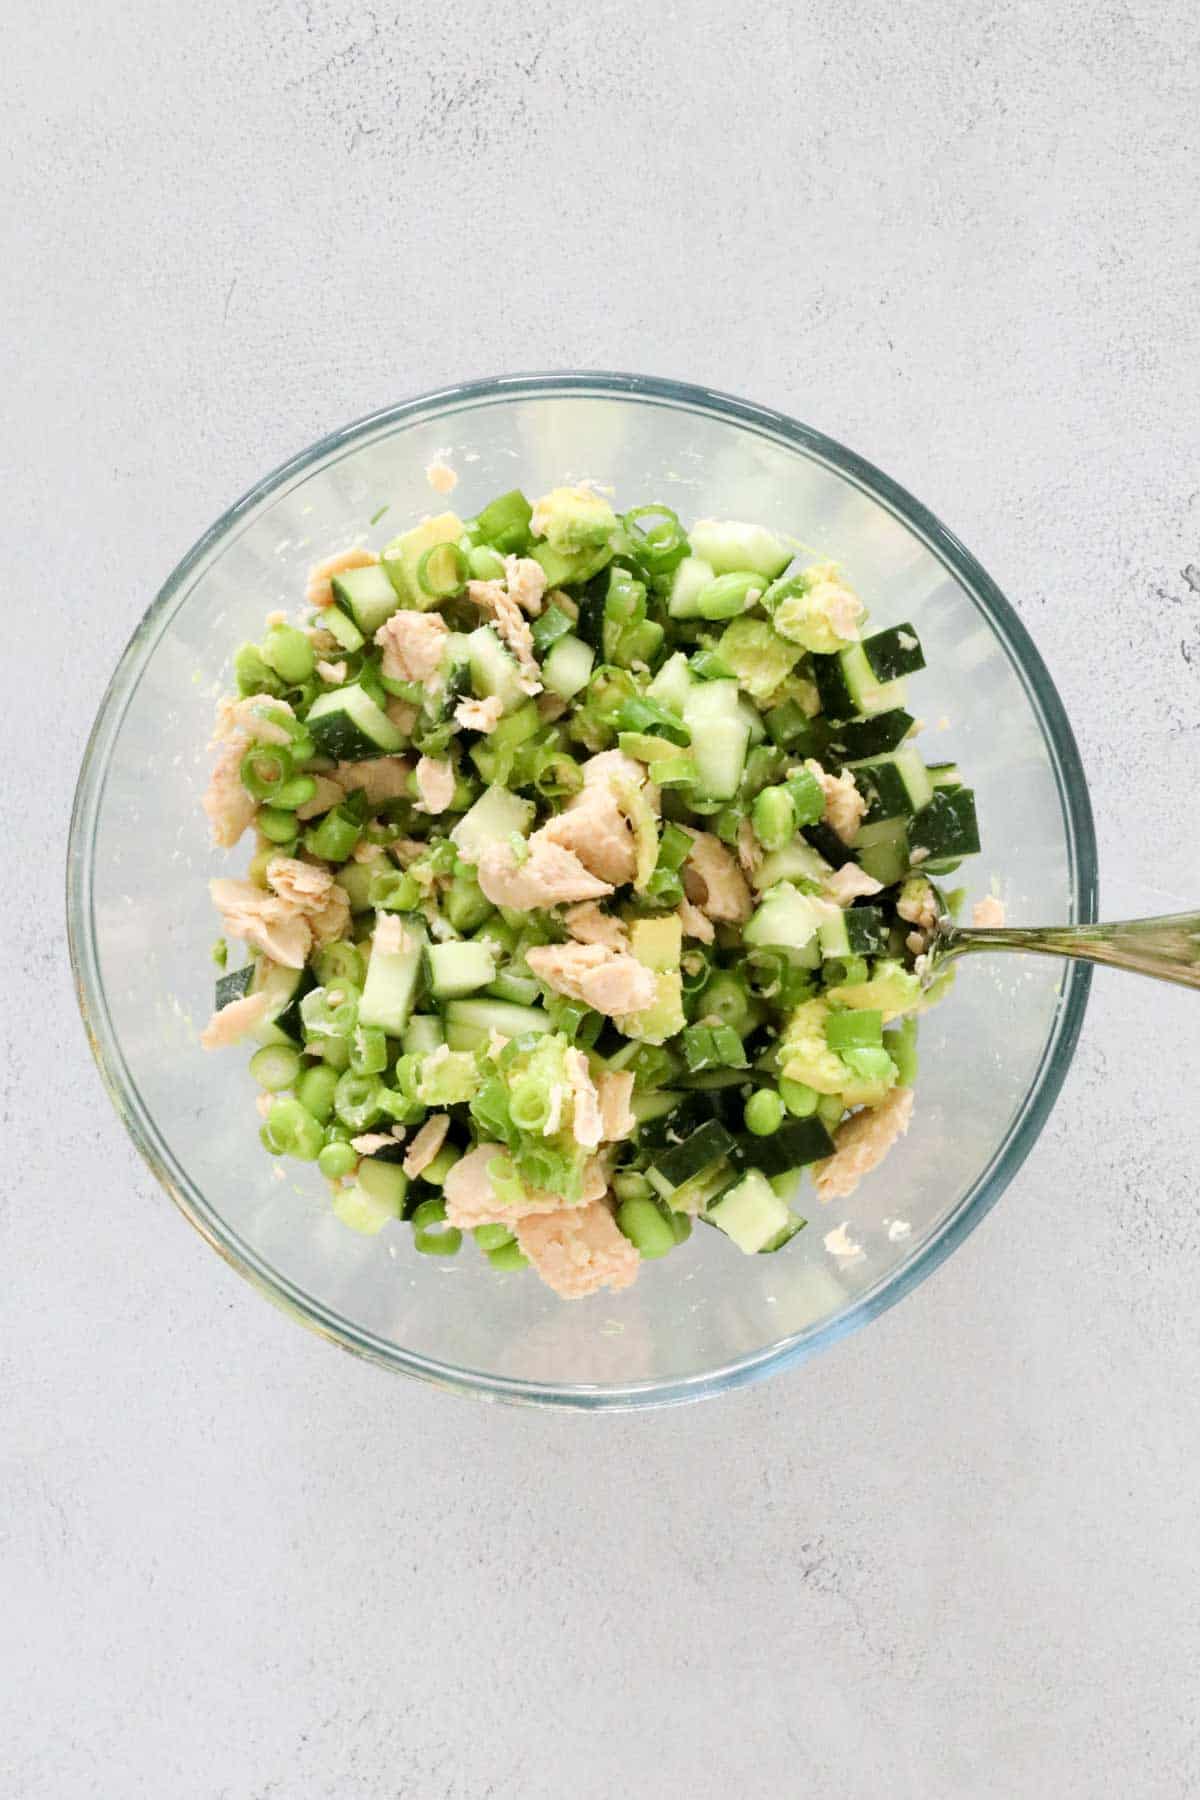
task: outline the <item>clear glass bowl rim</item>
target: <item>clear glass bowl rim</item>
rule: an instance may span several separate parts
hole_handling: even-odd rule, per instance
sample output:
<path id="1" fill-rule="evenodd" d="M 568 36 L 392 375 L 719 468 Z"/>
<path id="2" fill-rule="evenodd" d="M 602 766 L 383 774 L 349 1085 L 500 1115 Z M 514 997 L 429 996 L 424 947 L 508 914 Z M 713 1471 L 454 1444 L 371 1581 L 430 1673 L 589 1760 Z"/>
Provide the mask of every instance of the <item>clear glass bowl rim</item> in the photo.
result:
<path id="1" fill-rule="evenodd" d="M 758 1352 L 696 1375 L 613 1385 L 560 1385 L 513 1379 L 419 1357 L 359 1328 L 285 1279 L 227 1226 L 177 1162 L 140 1098 L 115 1038 L 100 976 L 92 907 L 92 853 L 111 746 L 139 680 L 197 568 L 265 502 L 316 465 L 390 426 L 472 404 L 571 394 L 634 399 L 699 412 L 772 436 L 828 464 L 900 518 L 962 583 L 1004 648 L 1042 726 L 1062 807 L 1076 923 L 1096 918 L 1098 869 L 1093 817 L 1081 760 L 1065 711 L 1038 650 L 1010 604 L 970 552 L 932 513 L 866 459 L 791 417 L 714 389 L 655 377 L 611 371 L 563 371 L 485 377 L 415 396 L 374 412 L 322 438 L 274 470 L 230 506 L 179 562 L 138 624 L 105 691 L 82 760 L 69 833 L 66 895 L 69 954 L 84 1027 L 106 1090 L 141 1156 L 188 1221 L 227 1262 L 277 1306 L 323 1337 L 384 1367 L 485 1399 L 577 1409 L 632 1409 L 681 1403 L 735 1388 L 796 1365 L 879 1315 L 926 1279 L 985 1216 L 1024 1162 L 1054 1105 L 1074 1053 L 1085 1013 L 1091 970 L 1082 963 L 1067 964 L 1056 1018 L 1039 1067 L 1004 1141 L 957 1207 L 911 1259 L 836 1318 Z"/>

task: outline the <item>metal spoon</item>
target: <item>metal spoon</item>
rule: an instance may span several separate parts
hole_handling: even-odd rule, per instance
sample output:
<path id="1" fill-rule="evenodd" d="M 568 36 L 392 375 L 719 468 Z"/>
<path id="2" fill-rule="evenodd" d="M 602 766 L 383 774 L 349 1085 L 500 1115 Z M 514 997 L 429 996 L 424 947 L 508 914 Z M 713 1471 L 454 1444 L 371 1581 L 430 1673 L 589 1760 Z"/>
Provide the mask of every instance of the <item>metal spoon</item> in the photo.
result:
<path id="1" fill-rule="evenodd" d="M 928 986 L 952 958 L 983 951 L 1012 951 L 1069 958 L 1113 966 L 1193 988 L 1200 988 L 1200 913 L 1194 912 L 1114 923 L 1069 926 L 980 928 L 958 926 L 946 915 L 939 920 L 920 965 L 923 986 Z"/>

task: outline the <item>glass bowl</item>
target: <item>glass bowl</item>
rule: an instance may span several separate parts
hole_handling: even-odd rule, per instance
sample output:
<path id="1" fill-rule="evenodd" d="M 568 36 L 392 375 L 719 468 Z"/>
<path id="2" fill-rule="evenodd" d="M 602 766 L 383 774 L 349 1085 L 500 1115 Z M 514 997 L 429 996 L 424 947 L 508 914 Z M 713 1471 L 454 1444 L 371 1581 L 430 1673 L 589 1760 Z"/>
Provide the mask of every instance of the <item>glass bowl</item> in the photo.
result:
<path id="1" fill-rule="evenodd" d="M 244 1056 L 202 1053 L 196 1039 L 211 1010 L 213 917 L 206 882 L 216 872 L 240 873 L 248 855 L 213 852 L 201 807 L 214 700 L 231 686 L 231 648 L 260 634 L 267 610 L 298 607 L 309 564 L 367 529 L 374 544 L 435 504 L 422 471 L 443 450 L 462 476 L 452 503 L 465 514 L 516 483 L 532 493 L 585 476 L 614 486 L 621 506 L 661 499 L 687 519 L 717 513 L 776 525 L 844 563 L 879 623 L 914 622 L 930 666 L 913 684 L 931 761 L 958 757 L 977 791 L 985 852 L 964 870 L 975 898 L 998 876 L 1015 920 L 1076 921 L 1094 918 L 1096 856 L 1089 801 L 1073 736 L 1045 667 L 1014 612 L 977 563 L 927 511 L 862 459 L 792 419 L 716 392 L 638 376 L 584 373 L 490 379 L 412 399 L 362 420 L 304 451 L 234 504 L 179 564 L 143 618 L 108 687 L 83 761 L 69 844 L 68 905 L 71 950 L 83 1017 L 105 1085 L 140 1152 L 186 1217 L 227 1261 L 306 1326 L 386 1367 L 489 1398 L 564 1406 L 634 1408 L 705 1396 L 791 1366 L 871 1319 L 929 1275 L 994 1203 L 1029 1151 L 1062 1084 L 1086 1007 L 1088 970 L 1037 959 L 968 959 L 949 998 L 923 1022 L 917 1108 L 910 1133 L 852 1199 L 821 1209 L 809 1184 L 797 1200 L 811 1224 L 778 1255 L 743 1257 L 718 1233 L 703 1230 L 623 1293 L 564 1303 L 529 1273 L 497 1275 L 469 1242 L 455 1260 L 418 1256 L 405 1226 L 363 1239 L 333 1219 L 325 1186 L 311 1164 L 274 1165 L 262 1151 Z"/>

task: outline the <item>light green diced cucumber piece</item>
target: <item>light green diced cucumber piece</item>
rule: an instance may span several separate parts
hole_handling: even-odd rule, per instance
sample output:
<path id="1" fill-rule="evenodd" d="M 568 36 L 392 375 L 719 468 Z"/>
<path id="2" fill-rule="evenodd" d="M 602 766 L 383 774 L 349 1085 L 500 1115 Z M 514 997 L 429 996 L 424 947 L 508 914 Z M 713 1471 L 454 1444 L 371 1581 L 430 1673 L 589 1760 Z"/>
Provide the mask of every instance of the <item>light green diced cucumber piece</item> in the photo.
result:
<path id="1" fill-rule="evenodd" d="M 570 700 L 586 686 L 590 678 L 595 658 L 594 651 L 576 636 L 567 633 L 554 644 L 542 662 L 542 678 L 545 688 L 565 700 Z"/>
<path id="2" fill-rule="evenodd" d="M 716 572 L 712 565 L 700 557 L 692 555 L 684 558 L 678 565 L 673 574 L 668 595 L 667 610 L 672 617 L 683 618 L 699 616 L 695 602 L 702 590 L 715 578 Z"/>
<path id="3" fill-rule="evenodd" d="M 666 661 L 650 683 L 647 692 L 648 698 L 682 716 L 688 695 L 694 685 L 688 669 L 687 656 L 682 652 L 676 652 Z"/>
<path id="4" fill-rule="evenodd" d="M 451 1051 L 474 1051 L 486 1046 L 493 1031 L 509 1039 L 531 1032 L 542 1034 L 551 1032 L 554 1027 L 550 1016 L 540 1007 L 526 1006 L 494 999 L 465 1000 L 448 1001 L 444 1011 L 446 1042 Z"/>
<path id="5" fill-rule="evenodd" d="M 373 943 L 358 1011 L 358 1023 L 363 1026 L 378 1028 L 393 1036 L 401 1037 L 410 1018 L 420 977 L 425 943 L 424 934 L 411 922 L 403 927 L 404 945 L 399 951 L 381 950 Z"/>
<path id="6" fill-rule="evenodd" d="M 740 710 L 737 683 L 732 681 L 719 680 L 691 684 L 684 702 L 683 717 L 692 737 L 690 752 L 698 768 L 697 788 L 705 797 L 715 800 L 732 798 L 741 780 L 750 739 L 750 727 Z"/>
<path id="7" fill-rule="evenodd" d="M 908 821 L 904 818 L 883 819 L 860 826 L 854 848 L 855 859 L 866 872 L 885 887 L 891 886 L 903 878 L 909 867 Z"/>
<path id="8" fill-rule="evenodd" d="M 373 1236 L 392 1220 L 399 1216 L 391 1202 L 372 1195 L 356 1180 L 349 1185 L 337 1188 L 333 1197 L 333 1213 L 342 1224 L 360 1235 Z"/>
<path id="9" fill-rule="evenodd" d="M 398 610 L 400 601 L 383 565 L 374 564 L 349 570 L 331 578 L 331 588 L 337 608 L 351 619 L 365 638 L 372 639 L 380 626 Z M 327 616 L 321 623 L 328 623 Z"/>
<path id="10" fill-rule="evenodd" d="M 781 882 L 803 879 L 821 882 L 832 873 L 831 866 L 808 841 L 798 836 L 794 840 L 780 849 L 765 856 L 752 877 L 752 886 L 761 893 Z"/>
<path id="11" fill-rule="evenodd" d="M 744 1254 L 756 1254 L 775 1246 L 786 1234 L 790 1235 L 794 1220 L 789 1208 L 764 1175 L 753 1169 L 705 1210 L 705 1218 L 718 1227 Z"/>
<path id="12" fill-rule="evenodd" d="M 708 562 L 715 575 L 753 570 L 769 581 L 780 575 L 792 559 L 793 550 L 763 526 L 735 521 L 703 520 L 697 522 L 688 533 L 693 555 Z"/>
<path id="13" fill-rule="evenodd" d="M 819 929 L 829 914 L 830 903 L 813 896 L 801 894 L 789 883 L 784 882 L 767 891 L 744 929 L 744 941 L 748 946 L 783 948 L 795 952 L 806 966 L 817 967 L 820 961 Z"/>
<path id="14" fill-rule="evenodd" d="M 341 649 L 351 654 L 362 648 L 365 641 L 364 636 L 351 617 L 335 604 L 323 610 L 320 616 L 320 623 L 337 641 Z"/>
<path id="15" fill-rule="evenodd" d="M 406 740 L 374 700 L 358 682 L 318 695 L 310 707 L 306 723 L 318 752 L 336 760 L 363 760 L 396 753 L 404 747 Z"/>
<path id="16" fill-rule="evenodd" d="M 487 788 L 462 817 L 449 834 L 465 863 L 478 863 L 483 852 L 489 845 L 506 842 L 514 832 L 525 837 L 532 827 L 536 812 L 535 802 L 524 799 L 502 787 L 494 785 Z"/>
<path id="17" fill-rule="evenodd" d="M 436 998 L 444 1000 L 459 998 L 489 986 L 496 976 L 495 959 L 487 945 L 479 940 L 431 944 L 427 952 L 430 991 Z"/>
<path id="18" fill-rule="evenodd" d="M 414 1014 L 410 1018 L 402 1037 L 402 1053 L 423 1055 L 431 1053 L 445 1041 L 442 1019 L 435 1014 Z"/>
<path id="19" fill-rule="evenodd" d="M 470 632 L 467 641 L 467 656 L 472 688 L 478 698 L 496 697 L 500 700 L 505 714 L 511 713 L 524 704 L 529 697 L 521 685 L 521 672 L 516 661 L 489 624 Z"/>

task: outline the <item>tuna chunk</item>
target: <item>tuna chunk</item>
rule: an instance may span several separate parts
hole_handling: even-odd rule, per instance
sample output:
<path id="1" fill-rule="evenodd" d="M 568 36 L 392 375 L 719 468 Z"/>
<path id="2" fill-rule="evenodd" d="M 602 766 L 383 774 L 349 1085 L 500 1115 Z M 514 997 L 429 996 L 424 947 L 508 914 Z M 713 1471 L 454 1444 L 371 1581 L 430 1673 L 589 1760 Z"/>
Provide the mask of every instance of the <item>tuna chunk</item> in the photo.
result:
<path id="1" fill-rule="evenodd" d="M 534 558 L 522 558 L 510 555 L 505 557 L 506 585 L 509 596 L 530 616 L 536 616 L 541 612 L 546 586 L 546 575 L 540 564 Z"/>
<path id="2" fill-rule="evenodd" d="M 265 716 L 262 709 L 272 707 L 292 717 L 291 705 L 264 694 L 234 700 L 226 697 L 219 702 L 211 747 L 219 752 L 202 804 L 210 820 L 213 842 L 220 848 L 233 848 L 254 819 L 258 804 L 247 792 L 240 779 L 241 760 L 252 743 L 287 744 L 288 732 Z"/>
<path id="3" fill-rule="evenodd" d="M 238 1042 L 258 1025 L 265 1016 L 270 1003 L 269 997 L 262 993 L 254 993 L 235 1000 L 215 1012 L 201 1035 L 200 1041 L 203 1048 L 209 1050 L 227 1047 Z"/>
<path id="4" fill-rule="evenodd" d="M 632 830 L 610 786 L 603 783 L 587 786 L 572 800 L 564 811 L 553 818 L 536 834 L 538 838 L 573 852 L 592 874 L 615 887 L 631 881 L 636 869 L 636 854 Z"/>
<path id="5" fill-rule="evenodd" d="M 445 1140 L 450 1124 L 449 1116 L 444 1113 L 437 1113 L 428 1118 L 415 1135 L 402 1165 L 405 1174 L 411 1179 L 416 1178 L 432 1163 L 440 1151 Z"/>
<path id="6" fill-rule="evenodd" d="M 749 887 L 732 853 L 714 834 L 692 830 L 692 846 L 683 869 L 686 896 L 712 920 L 742 923 L 750 917 L 752 905 Z"/>
<path id="7" fill-rule="evenodd" d="M 577 1144 L 586 1149 L 596 1149 L 602 1140 L 603 1124 L 597 1090 L 591 1078 L 586 1056 L 577 1049 L 569 1049 L 564 1054 L 564 1063 L 573 1104 L 572 1119 L 572 1134 Z"/>
<path id="8" fill-rule="evenodd" d="M 855 898 L 870 897 L 882 891 L 882 884 L 868 874 L 855 863 L 849 862 L 823 879 L 825 893 L 841 907 L 848 907 Z"/>
<path id="9" fill-rule="evenodd" d="M 867 809 L 867 802 L 855 785 L 853 774 L 848 771 L 836 777 L 825 771 L 816 759 L 808 759 L 803 766 L 820 782 L 825 798 L 824 822 L 847 844 L 852 844 Z"/>
<path id="10" fill-rule="evenodd" d="M 899 917 L 917 928 L 919 932 L 932 932 L 937 925 L 938 913 L 936 897 L 932 888 L 926 880 L 906 882 L 897 903 L 897 912 Z"/>
<path id="11" fill-rule="evenodd" d="M 439 613 L 400 610 L 387 619 L 375 633 L 374 643 L 383 650 L 382 673 L 387 679 L 425 684 L 439 669 L 449 629 Z"/>
<path id="12" fill-rule="evenodd" d="M 824 1203 L 852 1195 L 862 1179 L 883 1161 L 895 1141 L 907 1131 L 912 1112 L 914 1096 L 912 1089 L 899 1087 L 891 1090 L 879 1106 L 860 1110 L 840 1126 L 835 1134 L 835 1154 L 814 1169 L 818 1198 Z"/>
<path id="13" fill-rule="evenodd" d="M 319 816 L 340 804 L 344 794 L 342 787 L 328 776 L 323 774 L 313 775 L 316 791 L 310 800 L 296 810 L 296 815 L 299 820 L 304 821 Z"/>
<path id="14" fill-rule="evenodd" d="M 278 896 L 306 914 L 319 913 L 331 898 L 335 884 L 332 874 L 326 868 L 291 857 L 276 856 L 266 865 L 266 878 L 270 887 Z"/>
<path id="15" fill-rule="evenodd" d="M 517 1242 L 543 1281 L 563 1298 L 580 1298 L 606 1287 L 615 1291 L 627 1288 L 636 1279 L 640 1260 L 637 1250 L 620 1232 L 608 1207 L 599 1199 L 587 1205 L 520 1220 L 516 1227 Z"/>
<path id="16" fill-rule="evenodd" d="M 410 784 L 411 764 L 398 756 L 387 756 L 378 758 L 338 763 L 329 776 L 345 794 L 362 789 L 370 806 L 377 806 L 394 799 L 404 799 L 410 797 Z"/>
<path id="17" fill-rule="evenodd" d="M 602 1139 L 606 1142 L 617 1142 L 631 1135 L 636 1125 L 636 1119 L 631 1107 L 635 1078 L 630 1071 L 605 1071 L 598 1078 L 596 1084 L 602 1121 Z"/>
<path id="18" fill-rule="evenodd" d="M 605 897 L 613 891 L 611 886 L 593 875 L 573 852 L 545 839 L 531 843 L 527 858 L 519 866 L 510 843 L 500 843 L 489 846 L 480 859 L 477 872 L 481 890 L 494 905 L 528 910 Z"/>
<path id="19" fill-rule="evenodd" d="M 488 1172 L 490 1165 L 505 1154 L 504 1146 L 496 1143 L 483 1143 L 457 1161 L 448 1173 L 443 1191 L 448 1222 L 464 1231 L 486 1223 L 503 1223 L 511 1228 L 518 1218 L 557 1211 L 562 1208 L 562 1197 L 539 1190 L 528 1191 L 520 1208 L 507 1207 L 495 1193 Z M 593 1158 L 585 1165 L 581 1205 L 599 1199 L 607 1192 L 607 1179 L 600 1158 Z"/>
<path id="20" fill-rule="evenodd" d="M 414 810 L 436 815 L 445 812 L 453 799 L 455 784 L 454 766 L 447 760 L 422 756 L 418 762 L 415 774 L 417 788 L 420 798 Z"/>
<path id="21" fill-rule="evenodd" d="M 483 699 L 463 699 L 456 705 L 454 716 L 456 722 L 465 729 L 489 734 L 496 728 L 503 714 L 503 704 L 499 697 L 494 695 Z"/>
<path id="22" fill-rule="evenodd" d="M 972 925 L 979 928 L 1002 928 L 1006 922 L 1006 909 L 1004 903 L 998 898 L 990 895 L 974 904 L 972 911 Z"/>
<path id="23" fill-rule="evenodd" d="M 290 968 L 302 968 L 311 947 L 312 935 L 308 918 L 290 902 L 262 890 L 250 881 L 221 878 L 210 882 L 210 895 L 221 917 L 226 934 L 252 943 L 273 961 Z"/>
<path id="24" fill-rule="evenodd" d="M 526 952 L 526 960 L 533 973 L 556 992 L 580 1001 L 597 1011 L 612 1016 L 621 1016 L 644 1010 L 652 1005 L 658 989 L 653 973 L 631 955 L 610 950 L 603 945 L 573 943 L 535 947 Z"/>
<path id="25" fill-rule="evenodd" d="M 602 911 L 595 901 L 576 904 L 565 913 L 564 922 L 572 938 L 583 944 L 598 944 L 617 951 L 627 950 L 629 942 L 627 929 L 623 921 Z"/>
<path id="26" fill-rule="evenodd" d="M 353 569 L 373 565 L 379 560 L 376 554 L 364 548 L 358 547 L 334 554 L 310 568 L 305 597 L 308 605 L 317 608 L 325 608 L 334 604 L 330 577 Z"/>
<path id="27" fill-rule="evenodd" d="M 737 858 L 740 867 L 748 879 L 752 881 L 763 860 L 763 852 L 749 819 L 743 819 L 739 824 L 736 841 Z"/>
<path id="28" fill-rule="evenodd" d="M 686 896 L 680 903 L 677 909 L 684 935 L 692 937 L 705 944 L 710 944 L 714 941 L 715 933 L 714 924 Z"/>
<path id="29" fill-rule="evenodd" d="M 458 475 L 445 459 L 447 452 L 439 452 L 433 461 L 425 467 L 426 480 L 434 491 L 443 496 L 453 491 L 458 482 Z"/>

